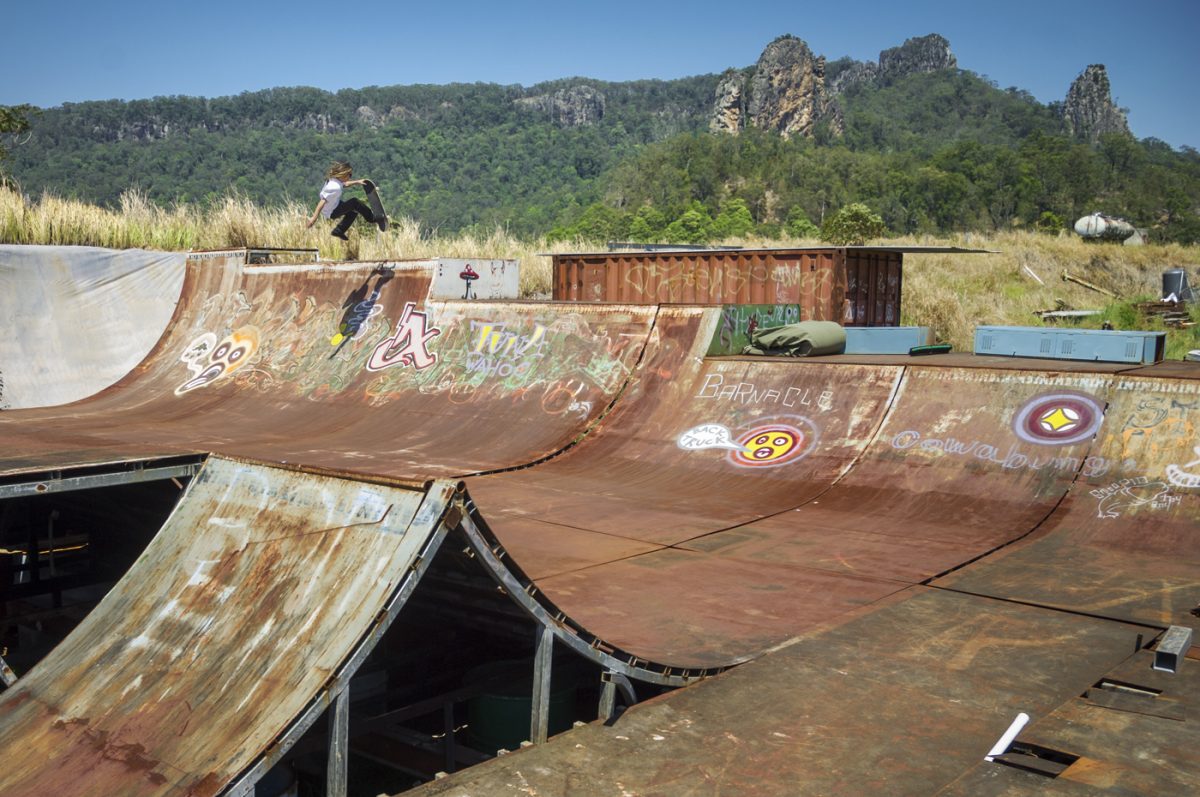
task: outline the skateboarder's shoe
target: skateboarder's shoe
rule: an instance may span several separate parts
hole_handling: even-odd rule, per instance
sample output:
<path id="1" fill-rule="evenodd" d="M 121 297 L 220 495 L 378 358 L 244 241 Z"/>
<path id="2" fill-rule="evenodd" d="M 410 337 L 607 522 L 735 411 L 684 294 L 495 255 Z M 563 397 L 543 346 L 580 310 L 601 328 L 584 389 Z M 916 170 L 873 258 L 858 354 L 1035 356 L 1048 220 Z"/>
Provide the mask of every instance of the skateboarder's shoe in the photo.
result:
<path id="1" fill-rule="evenodd" d="M 346 232 L 338 229 L 333 229 L 330 234 L 334 237 L 338 238 L 342 240 L 348 241 L 349 237 Z"/>

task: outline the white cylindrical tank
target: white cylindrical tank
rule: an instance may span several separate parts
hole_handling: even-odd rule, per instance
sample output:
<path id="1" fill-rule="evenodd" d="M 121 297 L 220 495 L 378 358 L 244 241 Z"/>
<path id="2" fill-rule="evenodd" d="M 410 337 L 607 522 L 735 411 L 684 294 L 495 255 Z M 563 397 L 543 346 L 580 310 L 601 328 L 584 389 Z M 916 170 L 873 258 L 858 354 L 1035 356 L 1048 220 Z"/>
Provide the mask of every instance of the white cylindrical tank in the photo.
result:
<path id="1" fill-rule="evenodd" d="M 1107 216 L 1098 212 L 1079 218 L 1074 225 L 1074 231 L 1083 238 L 1122 241 L 1132 236 L 1135 231 L 1133 226 L 1125 220 Z"/>

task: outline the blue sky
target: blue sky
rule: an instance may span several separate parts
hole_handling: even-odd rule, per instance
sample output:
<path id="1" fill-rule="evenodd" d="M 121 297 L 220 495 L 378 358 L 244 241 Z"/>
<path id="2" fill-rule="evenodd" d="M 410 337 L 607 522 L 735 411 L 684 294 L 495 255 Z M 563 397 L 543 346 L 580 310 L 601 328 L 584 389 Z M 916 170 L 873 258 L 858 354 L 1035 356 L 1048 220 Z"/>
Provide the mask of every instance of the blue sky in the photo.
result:
<path id="1" fill-rule="evenodd" d="M 650 0 L 442 2 L 344 2 L 214 0 L 102 3 L 67 0 L 60 2 L 12 2 L 4 11 L 4 76 L 0 83 L 0 104 L 28 103 L 42 107 L 98 99 L 135 99 L 166 95 L 221 96 L 279 86 L 314 86 L 330 90 L 392 84 L 483 82 L 526 85 L 574 75 L 616 81 L 650 78 L 668 79 L 752 65 L 770 40 L 787 32 L 804 39 L 817 54 L 875 61 L 880 51 L 916 36 L 939 33 L 948 39 L 961 67 L 989 77 L 1001 87 L 1017 86 L 1044 102 L 1063 99 L 1072 80 L 1090 63 L 1106 64 L 1116 102 L 1127 109 L 1133 134 L 1199 148 L 1200 0 L 1147 0 L 1143 2 L 1028 0 L 982 3 L 942 0 L 807 2 L 803 0 L 748 0 L 661 2 Z"/>

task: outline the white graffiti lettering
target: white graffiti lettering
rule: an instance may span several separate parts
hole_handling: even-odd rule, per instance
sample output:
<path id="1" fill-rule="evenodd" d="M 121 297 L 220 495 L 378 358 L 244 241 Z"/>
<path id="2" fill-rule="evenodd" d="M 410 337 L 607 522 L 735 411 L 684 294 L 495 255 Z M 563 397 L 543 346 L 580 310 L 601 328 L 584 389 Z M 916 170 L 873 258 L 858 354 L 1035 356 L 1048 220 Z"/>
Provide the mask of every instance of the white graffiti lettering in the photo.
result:
<path id="1" fill-rule="evenodd" d="M 978 440 L 967 442 L 952 437 L 940 438 L 924 438 L 921 433 L 913 430 L 905 430 L 893 436 L 891 446 L 898 450 L 918 450 L 971 458 L 1000 464 L 1004 469 L 1026 469 L 1036 471 L 1049 467 L 1058 470 L 1080 470 L 1085 477 L 1102 476 L 1112 468 L 1114 463 L 1100 456 L 1077 457 L 1065 456 L 1031 455 L 1021 452 L 1015 444 L 1010 444 L 1008 451 L 1001 457 L 998 447 Z"/>
<path id="2" fill-rule="evenodd" d="M 744 446 L 733 442 L 730 430 L 725 426 L 718 424 L 704 424 L 687 430 L 680 435 L 676 441 L 679 448 L 686 450 L 697 450 L 717 448 L 742 451 Z"/>
<path id="3" fill-rule="evenodd" d="M 713 399 L 741 404 L 779 404 L 786 407 L 809 406 L 815 405 L 826 412 L 833 408 L 834 391 L 826 389 L 818 393 L 815 388 L 790 387 L 783 391 L 773 388 L 761 388 L 750 382 L 726 382 L 723 375 L 714 373 L 707 375 L 704 382 L 695 397 L 703 399 Z"/>

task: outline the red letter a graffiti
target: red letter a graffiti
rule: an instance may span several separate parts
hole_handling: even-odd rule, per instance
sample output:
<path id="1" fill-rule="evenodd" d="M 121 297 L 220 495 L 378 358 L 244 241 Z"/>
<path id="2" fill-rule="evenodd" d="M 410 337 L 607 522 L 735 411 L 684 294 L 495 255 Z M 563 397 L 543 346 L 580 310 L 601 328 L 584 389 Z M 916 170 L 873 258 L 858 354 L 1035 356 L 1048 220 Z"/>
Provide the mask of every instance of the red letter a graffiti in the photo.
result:
<path id="1" fill-rule="evenodd" d="M 369 371 L 378 371 L 396 365 L 409 365 L 419 370 L 432 366 L 437 362 L 437 354 L 429 352 L 427 343 L 441 333 L 437 327 L 429 328 L 426 314 L 415 310 L 415 302 L 407 302 L 393 335 L 380 343 L 373 352 L 366 366 Z"/>

